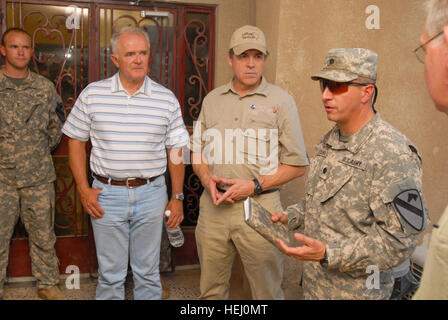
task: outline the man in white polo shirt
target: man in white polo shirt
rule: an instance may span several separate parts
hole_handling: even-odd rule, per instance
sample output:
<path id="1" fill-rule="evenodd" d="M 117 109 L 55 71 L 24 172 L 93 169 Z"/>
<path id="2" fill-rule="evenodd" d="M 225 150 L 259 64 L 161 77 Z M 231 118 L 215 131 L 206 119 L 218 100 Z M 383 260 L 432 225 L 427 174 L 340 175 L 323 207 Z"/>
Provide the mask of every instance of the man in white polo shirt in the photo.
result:
<path id="1" fill-rule="evenodd" d="M 183 219 L 182 199 L 183 195 L 184 166 L 180 158 L 182 149 L 189 141 L 177 99 L 171 91 L 153 81 L 147 76 L 150 48 L 148 34 L 140 28 L 126 27 L 114 34 L 111 39 L 112 54 L 111 59 L 120 71 L 110 78 L 92 83 L 80 94 L 62 130 L 69 138 L 69 154 L 70 164 L 84 208 L 91 216 L 99 266 L 99 275 L 96 299 L 124 299 L 124 288 L 129 258 L 132 267 L 134 284 L 134 299 L 160 299 L 162 294 L 159 270 L 160 244 L 164 209 L 170 209 L 172 213 L 167 223 L 168 227 L 176 228 Z M 88 185 L 85 146 L 90 137 L 92 145 L 90 165 L 94 178 L 92 188 Z M 170 173 L 173 198 L 168 202 L 164 175 L 167 165 Z"/>

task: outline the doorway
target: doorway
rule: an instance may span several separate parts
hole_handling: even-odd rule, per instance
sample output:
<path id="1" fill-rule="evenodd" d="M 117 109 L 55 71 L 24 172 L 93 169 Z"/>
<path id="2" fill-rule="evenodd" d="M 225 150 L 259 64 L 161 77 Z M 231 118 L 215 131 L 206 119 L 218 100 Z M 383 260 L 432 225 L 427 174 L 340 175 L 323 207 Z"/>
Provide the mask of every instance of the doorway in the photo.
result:
<path id="1" fill-rule="evenodd" d="M 113 32 L 129 25 L 142 27 L 148 32 L 151 41 L 150 78 L 172 90 L 179 100 L 187 129 L 192 133 L 193 121 L 198 118 L 203 98 L 213 87 L 214 71 L 215 7 L 162 3 L 151 1 L 66 1 L 38 0 L 16 1 L 0 0 L 1 32 L 11 27 L 21 27 L 31 34 L 35 54 L 31 63 L 31 69 L 53 81 L 68 114 L 81 91 L 91 82 L 110 77 L 117 71 L 110 60 L 110 38 Z M 67 139 L 64 135 L 61 142 L 53 156 L 57 176 L 55 230 L 57 238 L 56 249 L 60 264 L 60 273 L 65 274 L 68 266 L 78 266 L 80 273 L 94 273 L 96 264 L 93 238 L 88 216 L 83 210 L 69 166 Z M 177 265 L 197 264 L 194 230 L 198 216 L 200 195 L 204 189 L 188 164 L 184 185 L 184 221 L 182 225 L 185 236 L 185 245 L 176 251 Z M 31 275 L 31 265 L 28 252 L 28 240 L 23 225 L 18 223 L 11 244 L 8 277 L 23 277 Z"/>

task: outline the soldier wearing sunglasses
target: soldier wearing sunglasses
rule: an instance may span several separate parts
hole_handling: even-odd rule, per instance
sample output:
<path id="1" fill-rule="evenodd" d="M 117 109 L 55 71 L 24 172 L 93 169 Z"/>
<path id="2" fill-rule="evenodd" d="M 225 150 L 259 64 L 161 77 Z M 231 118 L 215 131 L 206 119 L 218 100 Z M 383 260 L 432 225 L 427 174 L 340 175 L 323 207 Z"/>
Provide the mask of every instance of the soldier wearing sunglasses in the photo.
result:
<path id="1" fill-rule="evenodd" d="M 416 247 L 418 234 L 427 226 L 427 211 L 422 192 L 422 162 L 416 147 L 409 139 L 381 118 L 374 108 L 377 89 L 375 84 L 377 77 L 377 54 L 365 48 L 331 49 L 326 56 L 324 69 L 311 77 L 320 83 L 322 103 L 328 119 L 336 124 L 320 141 L 315 149 L 306 186 L 306 198 L 301 202 L 288 208 L 284 213 L 273 213 L 272 221 L 285 223 L 290 230 L 301 231 L 295 234 L 297 245 L 289 246 L 277 239 L 280 248 L 288 255 L 304 261 L 302 283 L 305 299 L 391 299 L 398 267 L 404 265 L 404 275 L 410 255 Z"/>

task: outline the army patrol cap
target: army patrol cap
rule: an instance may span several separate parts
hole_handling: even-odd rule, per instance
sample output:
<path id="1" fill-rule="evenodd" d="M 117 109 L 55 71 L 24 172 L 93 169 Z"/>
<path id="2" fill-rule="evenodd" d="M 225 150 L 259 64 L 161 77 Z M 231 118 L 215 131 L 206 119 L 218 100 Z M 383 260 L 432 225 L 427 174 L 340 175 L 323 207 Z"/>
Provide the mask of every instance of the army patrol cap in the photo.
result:
<path id="1" fill-rule="evenodd" d="M 359 77 L 367 78 L 376 81 L 377 77 L 377 72 L 376 72 L 378 56 L 376 53 L 370 50 L 362 48 L 336 48 L 330 50 L 325 57 L 325 65 L 322 70 L 311 77 L 312 80 L 316 80 L 325 79 L 337 82 L 349 82 L 355 80 Z"/>
<path id="2" fill-rule="evenodd" d="M 254 26 L 246 25 L 241 27 L 234 31 L 230 41 L 229 50 L 233 49 L 234 54 L 239 55 L 243 53 L 248 50 L 254 49 L 259 51 L 266 55 L 268 54 L 265 36 L 262 30 Z"/>

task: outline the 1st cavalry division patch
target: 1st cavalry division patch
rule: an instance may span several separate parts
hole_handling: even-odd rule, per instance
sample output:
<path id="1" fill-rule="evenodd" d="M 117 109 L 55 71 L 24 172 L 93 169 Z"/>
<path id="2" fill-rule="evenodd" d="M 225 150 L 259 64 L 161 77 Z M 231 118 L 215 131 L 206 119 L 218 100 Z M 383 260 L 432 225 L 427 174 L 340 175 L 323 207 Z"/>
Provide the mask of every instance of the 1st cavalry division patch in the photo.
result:
<path id="1" fill-rule="evenodd" d="M 418 231 L 422 231 L 424 226 L 424 213 L 422 201 L 420 194 L 417 189 L 410 189 L 402 192 L 395 197 L 393 201 L 395 207 L 398 212 L 405 221 L 413 228 Z"/>

